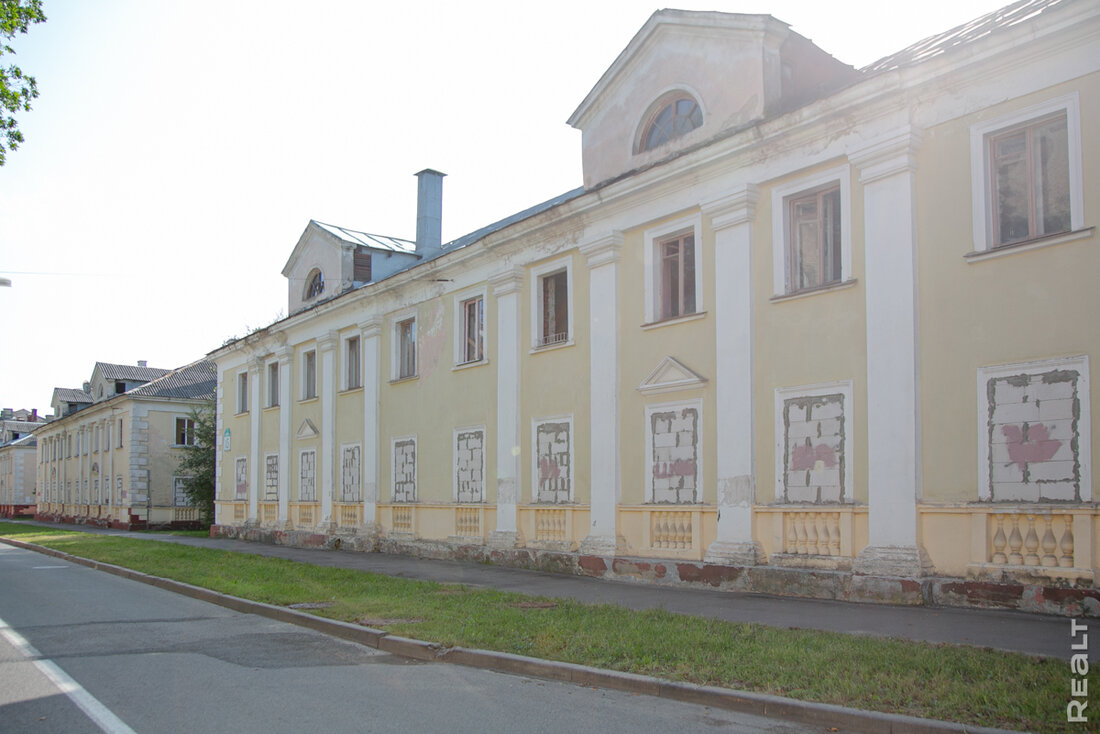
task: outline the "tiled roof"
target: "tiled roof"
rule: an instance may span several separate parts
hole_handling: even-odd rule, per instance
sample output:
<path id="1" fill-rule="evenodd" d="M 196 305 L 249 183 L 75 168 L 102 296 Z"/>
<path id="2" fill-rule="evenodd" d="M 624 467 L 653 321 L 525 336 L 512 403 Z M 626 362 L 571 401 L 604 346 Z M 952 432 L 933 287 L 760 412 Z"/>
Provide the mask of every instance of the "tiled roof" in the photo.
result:
<path id="1" fill-rule="evenodd" d="M 54 394 L 56 398 L 68 403 L 92 403 L 93 399 L 90 394 L 81 389 L 67 388 L 58 387 L 54 389 Z"/>
<path id="2" fill-rule="evenodd" d="M 416 242 L 398 238 L 361 232 L 312 220 L 314 224 L 340 239 L 351 244 L 364 246 L 375 249 L 380 249 L 394 252 L 415 254 Z"/>
<path id="3" fill-rule="evenodd" d="M 144 367 L 131 365 L 96 362 L 95 368 L 99 370 L 105 379 L 112 380 L 149 382 L 167 374 L 170 370 L 158 368 Z"/>
<path id="4" fill-rule="evenodd" d="M 861 70 L 864 75 L 912 66 L 947 52 L 956 47 L 972 42 L 997 31 L 1019 24 L 1070 0 L 1018 0 L 1018 1 L 949 30 L 922 40 L 896 53 L 872 63 Z"/>
<path id="5" fill-rule="evenodd" d="M 212 399 L 215 393 L 217 376 L 215 363 L 207 360 L 200 360 L 175 370 L 167 371 L 163 376 L 134 389 L 127 391 L 127 396 L 187 399 Z"/>

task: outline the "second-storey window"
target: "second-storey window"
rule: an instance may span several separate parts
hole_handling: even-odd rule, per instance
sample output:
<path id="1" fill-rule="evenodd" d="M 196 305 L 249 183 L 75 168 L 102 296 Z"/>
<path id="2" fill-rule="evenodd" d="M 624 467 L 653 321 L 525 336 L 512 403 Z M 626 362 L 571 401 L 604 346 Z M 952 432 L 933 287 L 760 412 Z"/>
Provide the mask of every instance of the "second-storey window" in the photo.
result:
<path id="1" fill-rule="evenodd" d="M 303 356 L 303 370 L 302 399 L 305 400 L 317 398 L 316 362 L 316 350 L 307 351 Z"/>
<path id="2" fill-rule="evenodd" d="M 994 246 L 1004 245 L 1070 230 L 1070 199 L 1068 139 L 1066 113 L 1062 112 L 991 135 L 989 142 L 991 216 Z"/>
<path id="3" fill-rule="evenodd" d="M 277 361 L 269 364 L 267 369 L 268 373 L 268 399 L 267 403 L 268 407 L 279 406 L 279 366 Z"/>
<path id="4" fill-rule="evenodd" d="M 188 446 L 195 444 L 195 428 L 193 419 L 187 418 L 176 418 L 175 423 L 175 445 Z"/>
<path id="5" fill-rule="evenodd" d="M 539 277 L 540 317 L 540 330 L 538 346 L 545 346 L 562 343 L 569 339 L 569 316 L 568 273 L 565 269 Z"/>
<path id="6" fill-rule="evenodd" d="M 484 299 L 479 296 L 461 302 L 462 318 L 462 342 L 461 363 L 467 363 L 481 361 L 484 357 Z"/>
<path id="7" fill-rule="evenodd" d="M 412 377 L 416 375 L 416 321 L 414 317 L 398 322 L 396 326 L 397 351 L 396 374 L 397 379 Z"/>
<path id="8" fill-rule="evenodd" d="M 237 413 L 244 413 L 248 411 L 248 376 L 247 372 L 242 372 L 238 374 L 237 397 Z"/>
<path id="9" fill-rule="evenodd" d="M 659 311 L 658 315 L 660 320 L 675 318 L 696 312 L 695 273 L 695 237 L 693 233 L 687 233 L 664 239 L 658 242 L 659 276 Z"/>
<path id="10" fill-rule="evenodd" d="M 841 199 L 839 186 L 833 186 L 824 189 L 788 198 L 789 233 L 788 244 L 789 272 L 791 277 L 790 290 L 795 291 L 820 287 L 841 281 Z"/>
<path id="11" fill-rule="evenodd" d="M 360 340 L 358 336 L 346 339 L 346 388 L 351 389 L 362 388 L 360 348 Z"/>

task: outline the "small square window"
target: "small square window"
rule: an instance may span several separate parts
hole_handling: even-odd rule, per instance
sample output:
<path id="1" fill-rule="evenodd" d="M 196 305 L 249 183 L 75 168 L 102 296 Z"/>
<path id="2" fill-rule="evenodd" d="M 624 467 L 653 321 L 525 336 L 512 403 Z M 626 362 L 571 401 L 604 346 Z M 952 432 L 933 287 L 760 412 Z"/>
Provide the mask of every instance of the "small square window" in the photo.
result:
<path id="1" fill-rule="evenodd" d="M 312 350 L 304 353 L 303 357 L 302 400 L 317 398 L 316 350 Z"/>
<path id="2" fill-rule="evenodd" d="M 362 387 L 360 345 L 360 340 L 357 335 L 346 340 L 346 376 L 345 381 L 347 389 L 356 389 Z"/>
<path id="3" fill-rule="evenodd" d="M 462 318 L 461 331 L 461 364 L 469 363 L 484 360 L 484 299 L 480 296 L 461 302 L 461 314 Z"/>
<path id="4" fill-rule="evenodd" d="M 268 375 L 268 407 L 273 407 L 278 406 L 280 401 L 279 394 L 280 390 L 279 379 L 279 365 L 277 361 L 269 364 L 267 369 Z"/>
<path id="5" fill-rule="evenodd" d="M 398 322 L 395 327 L 396 349 L 395 379 L 402 379 L 416 376 L 416 318 L 408 318 Z"/>

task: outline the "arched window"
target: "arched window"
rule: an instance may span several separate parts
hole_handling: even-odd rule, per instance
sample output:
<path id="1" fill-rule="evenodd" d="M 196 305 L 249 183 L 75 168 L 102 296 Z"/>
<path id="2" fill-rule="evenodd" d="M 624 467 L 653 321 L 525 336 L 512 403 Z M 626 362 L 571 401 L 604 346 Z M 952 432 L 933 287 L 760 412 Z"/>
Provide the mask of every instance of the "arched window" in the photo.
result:
<path id="1" fill-rule="evenodd" d="M 309 275 L 307 279 L 306 300 L 314 298 L 322 294 L 324 290 L 324 280 L 323 275 L 319 269 L 314 269 Z"/>
<path id="2" fill-rule="evenodd" d="M 702 109 L 693 97 L 685 93 L 678 93 L 664 104 L 658 105 L 657 110 L 649 119 L 639 140 L 638 152 L 649 151 L 689 132 L 702 125 L 703 121 Z"/>

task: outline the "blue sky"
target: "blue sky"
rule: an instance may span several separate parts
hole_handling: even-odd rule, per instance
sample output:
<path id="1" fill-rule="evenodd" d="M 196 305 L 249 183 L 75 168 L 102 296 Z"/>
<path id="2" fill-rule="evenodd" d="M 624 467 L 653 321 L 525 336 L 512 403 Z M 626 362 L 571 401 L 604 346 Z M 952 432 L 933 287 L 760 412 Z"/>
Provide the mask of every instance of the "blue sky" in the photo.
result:
<path id="1" fill-rule="evenodd" d="M 258 0 L 44 0 L 48 22 L 15 39 L 16 62 L 37 77 L 41 96 L 19 120 L 27 141 L 0 170 L 0 275 L 14 282 L 0 291 L 0 407 L 47 409 L 53 386 L 77 387 L 90 376 L 95 360 L 175 368 L 200 357 L 227 339 L 271 322 L 286 309 L 286 285 L 280 271 L 309 218 L 399 238 L 415 236 L 415 172 L 429 166 L 445 172 L 443 234 L 446 241 L 580 185 L 580 134 L 564 122 L 659 3 L 634 0 L 523 2 L 384 2 Z M 846 63 L 859 66 L 1005 4 L 996 0 L 933 0 L 923 3 L 712 0 L 671 4 L 683 8 L 772 14 Z"/>

